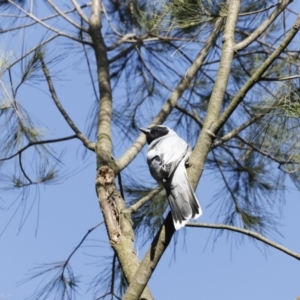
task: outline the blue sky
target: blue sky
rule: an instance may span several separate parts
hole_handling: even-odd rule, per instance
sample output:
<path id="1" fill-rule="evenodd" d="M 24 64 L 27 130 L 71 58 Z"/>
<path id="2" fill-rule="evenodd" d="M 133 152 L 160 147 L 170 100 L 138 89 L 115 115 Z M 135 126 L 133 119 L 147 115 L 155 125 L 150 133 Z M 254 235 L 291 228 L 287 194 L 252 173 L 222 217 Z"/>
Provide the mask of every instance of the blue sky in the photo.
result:
<path id="1" fill-rule="evenodd" d="M 189 228 L 178 231 L 178 241 L 176 247 L 176 256 L 174 260 L 174 243 L 167 249 L 152 277 L 149 284 L 155 299 L 202 299 L 209 300 L 224 299 L 232 300 L 249 299 L 280 300 L 284 299 L 293 300 L 300 295 L 300 270 L 298 261 L 276 250 L 235 233 L 225 233 L 216 240 L 215 230 Z M 31 190 L 29 201 L 35 201 L 33 209 L 23 227 L 19 230 L 21 211 L 16 214 L 0 238 L 1 247 L 0 266 L 0 299 L 21 300 L 32 294 L 39 283 L 40 279 L 23 284 L 19 284 L 27 275 L 30 270 L 40 264 L 57 262 L 65 260 L 89 229 L 102 220 L 95 192 L 95 157 L 89 153 L 83 158 L 82 146 L 77 140 L 60 145 L 54 145 L 57 152 L 64 151 L 63 161 L 65 165 L 62 169 L 67 172 L 76 171 L 76 174 L 67 178 L 59 185 L 40 187 L 38 197 L 35 197 L 35 189 Z M 60 98 L 71 116 L 81 129 L 85 128 L 85 121 L 82 117 L 91 107 L 93 94 L 86 74 L 82 71 L 84 67 L 76 56 L 71 55 L 58 65 L 63 71 L 56 76 L 55 84 Z M 42 90 L 47 88 L 43 82 L 34 87 L 25 87 L 19 92 L 23 107 L 30 106 L 30 112 L 45 124 L 41 129 L 48 133 L 47 137 L 61 137 L 72 133 L 57 112 L 50 98 Z M 99 226 L 70 261 L 75 273 L 81 277 L 82 282 L 89 282 L 95 276 L 105 270 L 106 266 L 103 257 L 110 254 L 104 226 Z M 278 221 L 281 225 L 279 229 L 282 236 L 278 235 L 270 237 L 293 251 L 300 253 L 300 241 L 299 234 L 300 222 L 299 213 L 300 209 L 299 192 L 292 188 L 286 194 L 286 201 Z M 203 208 L 203 215 L 198 221 L 205 222 L 215 222 L 214 206 L 208 208 L 214 194 L 220 187 L 212 174 L 205 171 L 197 189 L 197 195 Z M 4 228 L 10 220 L 17 205 L 8 208 L 17 197 L 18 193 L 1 191 L 0 200 L 0 229 Z M 0 37 L 0 45 L 8 50 L 16 51 L 14 47 L 21 40 L 21 35 L 15 34 L 10 36 Z M 76 299 L 93 299 L 93 291 L 88 289 L 88 284 L 82 284 Z M 146 169 L 145 148 L 135 164 Z M 4 173 L 12 172 L 14 164 L 10 162 L 4 166 Z M 149 244 L 144 247 L 136 249 L 141 260 Z M 119 147 L 116 156 L 121 155 L 126 147 Z M 68 72 L 74 72 L 71 81 L 67 79 Z M 29 158 L 25 167 L 30 168 L 31 161 Z"/>

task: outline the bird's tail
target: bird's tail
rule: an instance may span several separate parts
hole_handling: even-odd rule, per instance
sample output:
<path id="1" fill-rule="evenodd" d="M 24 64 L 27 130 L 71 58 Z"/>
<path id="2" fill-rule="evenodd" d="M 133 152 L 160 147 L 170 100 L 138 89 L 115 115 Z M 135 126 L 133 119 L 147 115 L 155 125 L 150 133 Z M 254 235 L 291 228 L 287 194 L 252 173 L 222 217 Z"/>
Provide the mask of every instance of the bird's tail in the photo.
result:
<path id="1" fill-rule="evenodd" d="M 171 208 L 174 226 L 176 230 L 180 229 L 182 226 L 183 228 L 190 218 L 197 219 L 202 213 L 202 211 L 196 196 L 189 182 L 187 175 L 184 161 L 182 160 L 173 174 L 167 181 L 163 183 L 166 190 L 168 201 Z"/>

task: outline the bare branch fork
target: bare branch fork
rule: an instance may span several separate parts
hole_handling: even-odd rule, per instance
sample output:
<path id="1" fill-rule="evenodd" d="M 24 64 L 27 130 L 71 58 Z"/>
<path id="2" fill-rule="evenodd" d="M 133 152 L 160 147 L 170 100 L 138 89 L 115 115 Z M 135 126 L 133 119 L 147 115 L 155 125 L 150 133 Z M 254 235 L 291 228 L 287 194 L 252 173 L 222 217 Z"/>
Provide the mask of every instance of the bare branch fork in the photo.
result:
<path id="1" fill-rule="evenodd" d="M 266 244 L 288 255 L 297 259 L 298 260 L 300 260 L 300 254 L 297 253 L 288 249 L 288 248 L 284 247 L 279 244 L 272 241 L 268 239 L 262 235 L 258 233 L 245 229 L 229 225 L 223 224 L 219 224 L 199 223 L 187 223 L 186 225 L 187 227 L 202 228 L 218 229 L 223 230 L 227 230 L 236 232 L 249 236 Z"/>

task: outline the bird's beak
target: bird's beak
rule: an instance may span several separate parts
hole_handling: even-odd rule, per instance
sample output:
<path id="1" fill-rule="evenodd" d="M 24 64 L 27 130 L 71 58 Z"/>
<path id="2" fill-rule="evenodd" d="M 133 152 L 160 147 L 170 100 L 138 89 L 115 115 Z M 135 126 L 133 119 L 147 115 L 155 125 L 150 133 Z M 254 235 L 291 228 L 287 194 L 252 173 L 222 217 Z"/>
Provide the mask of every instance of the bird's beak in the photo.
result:
<path id="1" fill-rule="evenodd" d="M 141 131 L 145 134 L 149 133 L 151 131 L 147 128 L 139 128 L 140 132 Z"/>

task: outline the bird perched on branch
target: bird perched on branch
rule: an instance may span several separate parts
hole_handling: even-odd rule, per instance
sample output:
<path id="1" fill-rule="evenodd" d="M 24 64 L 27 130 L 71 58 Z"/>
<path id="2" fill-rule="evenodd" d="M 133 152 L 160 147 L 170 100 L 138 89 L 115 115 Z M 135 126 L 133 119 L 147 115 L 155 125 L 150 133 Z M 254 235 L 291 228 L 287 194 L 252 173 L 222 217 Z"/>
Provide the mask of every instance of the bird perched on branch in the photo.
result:
<path id="1" fill-rule="evenodd" d="M 164 186 L 171 210 L 175 229 L 177 230 L 184 226 L 190 218 L 197 219 L 202 213 L 201 208 L 193 189 L 190 184 L 187 176 L 186 167 L 189 165 L 188 160 L 191 153 L 191 149 L 187 143 L 176 134 L 173 130 L 166 126 L 160 125 L 159 125 L 148 128 L 139 128 L 146 136 L 148 145 L 147 156 L 147 161 L 150 172 L 153 178 Z"/>

